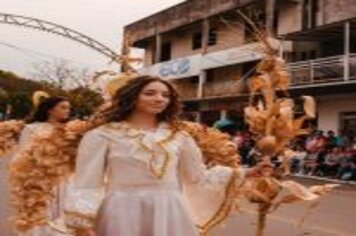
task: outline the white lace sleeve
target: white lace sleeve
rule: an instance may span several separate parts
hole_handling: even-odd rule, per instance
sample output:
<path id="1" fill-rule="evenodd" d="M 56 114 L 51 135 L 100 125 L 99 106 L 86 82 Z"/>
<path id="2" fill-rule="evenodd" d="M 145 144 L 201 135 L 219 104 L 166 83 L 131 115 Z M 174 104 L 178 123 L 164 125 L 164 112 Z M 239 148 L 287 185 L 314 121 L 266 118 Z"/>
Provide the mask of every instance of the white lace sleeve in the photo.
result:
<path id="1" fill-rule="evenodd" d="M 93 227 L 94 221 L 104 196 L 104 184 L 105 162 L 108 149 L 108 141 L 95 130 L 88 132 L 83 138 L 79 146 L 75 173 L 72 185 L 69 188 L 65 206 L 65 217 L 67 226 L 71 228 L 80 229 Z"/>

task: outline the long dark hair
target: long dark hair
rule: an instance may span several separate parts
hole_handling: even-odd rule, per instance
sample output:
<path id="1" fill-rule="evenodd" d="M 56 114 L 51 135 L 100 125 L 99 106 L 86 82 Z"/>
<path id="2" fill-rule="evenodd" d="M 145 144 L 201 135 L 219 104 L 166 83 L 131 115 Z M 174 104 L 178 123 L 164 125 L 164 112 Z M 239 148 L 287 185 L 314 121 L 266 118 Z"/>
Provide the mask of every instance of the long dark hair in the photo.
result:
<path id="1" fill-rule="evenodd" d="M 53 96 L 53 97 L 46 98 L 42 101 L 41 101 L 39 105 L 33 113 L 27 120 L 28 123 L 39 122 L 44 122 L 48 121 L 49 117 L 49 111 L 55 107 L 60 103 L 65 101 L 69 101 L 66 98 L 57 96 Z"/>
<path id="2" fill-rule="evenodd" d="M 157 117 L 158 121 L 162 121 L 170 123 L 176 121 L 180 112 L 180 103 L 178 98 L 178 94 L 173 86 L 168 82 L 158 77 L 148 76 L 140 76 L 130 81 L 127 85 L 126 85 L 118 90 L 112 99 L 112 103 L 110 107 L 101 112 L 100 118 L 105 122 L 111 122 L 115 121 L 118 122 L 126 120 L 133 113 L 135 109 L 135 103 L 139 95 L 144 88 L 149 84 L 153 82 L 159 82 L 167 86 L 169 93 L 169 97 L 170 101 L 166 109 L 161 113 Z"/>

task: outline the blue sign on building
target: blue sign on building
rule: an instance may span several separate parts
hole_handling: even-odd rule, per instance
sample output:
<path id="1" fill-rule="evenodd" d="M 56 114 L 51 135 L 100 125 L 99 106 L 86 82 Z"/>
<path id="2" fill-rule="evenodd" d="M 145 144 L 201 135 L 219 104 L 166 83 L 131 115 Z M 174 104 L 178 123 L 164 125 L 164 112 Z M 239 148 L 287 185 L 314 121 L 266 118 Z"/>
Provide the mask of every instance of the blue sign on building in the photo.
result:
<path id="1" fill-rule="evenodd" d="M 159 70 L 159 74 L 164 77 L 181 75 L 186 73 L 191 69 L 190 60 L 187 58 L 180 58 L 182 59 L 178 59 L 163 63 L 162 64 Z"/>

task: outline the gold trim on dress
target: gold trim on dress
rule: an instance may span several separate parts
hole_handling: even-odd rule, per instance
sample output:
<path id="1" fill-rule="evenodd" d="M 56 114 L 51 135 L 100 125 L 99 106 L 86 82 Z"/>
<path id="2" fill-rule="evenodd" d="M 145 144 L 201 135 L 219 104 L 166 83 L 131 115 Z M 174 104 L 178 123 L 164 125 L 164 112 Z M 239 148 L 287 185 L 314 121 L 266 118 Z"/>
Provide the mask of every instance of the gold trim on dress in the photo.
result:
<path id="1" fill-rule="evenodd" d="M 65 216 L 65 223 L 68 228 L 74 230 L 81 230 L 94 228 L 95 220 L 96 216 L 89 214 L 85 214 L 78 212 L 70 211 L 66 211 L 64 212 Z"/>
<path id="2" fill-rule="evenodd" d="M 155 143 L 164 153 L 164 157 L 163 162 L 161 167 L 155 168 L 154 163 L 157 159 L 157 154 L 153 149 L 148 146 L 144 144 L 143 140 L 145 137 L 145 132 L 132 126 L 132 125 L 127 122 L 121 122 L 117 123 L 110 123 L 105 126 L 109 129 L 124 130 L 124 135 L 129 136 L 127 137 L 138 139 L 138 144 L 152 155 L 148 163 L 149 165 L 149 170 L 153 176 L 158 177 L 156 178 L 161 179 L 166 175 L 170 163 L 172 158 L 170 152 L 166 149 L 165 145 L 174 138 L 176 132 L 171 132 L 168 136 L 161 140 Z M 158 133 L 161 128 L 162 123 L 158 128 Z"/>
<path id="3" fill-rule="evenodd" d="M 161 167 L 156 169 L 153 164 L 154 162 L 157 158 L 155 151 L 146 145 L 145 145 L 143 141 L 144 136 L 139 140 L 140 144 L 143 148 L 151 153 L 151 158 L 149 161 L 149 167 L 152 174 L 153 175 L 158 178 L 161 179 L 165 176 L 168 170 L 169 165 L 172 159 L 170 154 L 167 150 L 164 145 L 173 139 L 173 138 L 175 134 L 172 132 L 169 136 L 162 140 L 156 143 L 158 147 L 160 147 L 164 152 L 164 159 Z"/>
<path id="4" fill-rule="evenodd" d="M 225 197 L 219 208 L 213 216 L 207 222 L 203 224 L 198 226 L 201 236 L 208 236 L 211 229 L 222 222 L 226 219 L 233 208 L 234 207 L 236 191 L 236 181 L 239 176 L 239 172 L 235 169 L 234 168 L 225 190 Z"/>

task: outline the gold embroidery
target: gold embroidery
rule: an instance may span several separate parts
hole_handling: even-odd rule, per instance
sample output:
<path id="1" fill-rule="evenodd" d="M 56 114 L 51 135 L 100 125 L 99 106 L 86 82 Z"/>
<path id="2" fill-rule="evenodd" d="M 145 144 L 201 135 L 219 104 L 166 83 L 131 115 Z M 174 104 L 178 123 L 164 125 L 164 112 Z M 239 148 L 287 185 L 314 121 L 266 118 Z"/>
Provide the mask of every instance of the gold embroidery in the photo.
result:
<path id="1" fill-rule="evenodd" d="M 161 179 L 164 177 L 168 170 L 169 164 L 171 160 L 171 156 L 169 152 L 165 147 L 164 145 L 173 139 L 175 133 L 171 133 L 169 136 L 162 140 L 158 142 L 157 141 L 157 146 L 159 146 L 164 152 L 164 158 L 162 166 L 161 166 L 158 171 L 154 166 L 154 162 L 157 158 L 155 151 L 143 143 L 143 136 L 140 140 L 140 144 L 143 148 L 151 153 L 151 158 L 149 162 L 150 170 L 153 175 L 158 178 Z"/>
<path id="2" fill-rule="evenodd" d="M 94 227 L 95 220 L 95 216 L 89 214 L 85 214 L 78 212 L 69 211 L 65 211 L 65 223 L 68 228 L 75 231 L 80 230 L 90 229 Z"/>
<path id="3" fill-rule="evenodd" d="M 174 138 L 176 132 L 170 132 L 170 135 L 162 140 L 158 141 L 156 144 L 164 153 L 164 157 L 163 162 L 161 167 L 157 168 L 156 169 L 153 163 L 157 160 L 157 156 L 155 151 L 146 145 L 144 144 L 143 140 L 145 136 L 144 132 L 141 130 L 139 130 L 132 126 L 126 122 L 121 122 L 119 123 L 111 123 L 106 125 L 107 128 L 111 129 L 120 130 L 120 129 L 124 131 L 124 135 L 125 135 L 132 138 L 139 138 L 138 143 L 139 141 L 139 145 L 151 154 L 151 157 L 149 161 L 149 169 L 153 176 L 157 177 L 157 178 L 161 179 L 164 177 L 168 170 L 168 168 L 172 158 L 169 152 L 166 148 L 165 145 Z"/>
<path id="4" fill-rule="evenodd" d="M 70 211 L 66 210 L 64 213 L 68 216 L 73 216 L 82 218 L 87 220 L 94 221 L 94 220 L 96 216 L 92 214 L 86 214 L 78 212 Z"/>
<path id="5" fill-rule="evenodd" d="M 236 181 L 239 176 L 239 174 L 237 170 L 233 168 L 233 171 L 226 187 L 225 192 L 225 198 L 224 200 L 217 211 L 213 216 L 213 217 L 203 224 L 198 226 L 200 231 L 201 236 L 208 236 L 210 230 L 215 226 L 219 224 L 226 219 L 233 208 L 235 200 L 236 186 Z"/>

